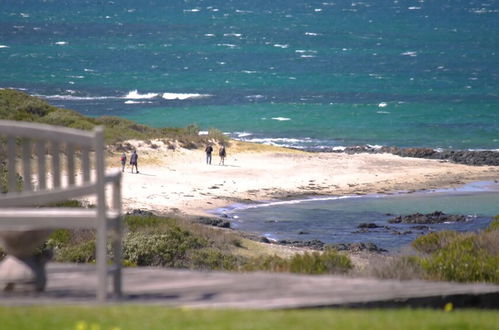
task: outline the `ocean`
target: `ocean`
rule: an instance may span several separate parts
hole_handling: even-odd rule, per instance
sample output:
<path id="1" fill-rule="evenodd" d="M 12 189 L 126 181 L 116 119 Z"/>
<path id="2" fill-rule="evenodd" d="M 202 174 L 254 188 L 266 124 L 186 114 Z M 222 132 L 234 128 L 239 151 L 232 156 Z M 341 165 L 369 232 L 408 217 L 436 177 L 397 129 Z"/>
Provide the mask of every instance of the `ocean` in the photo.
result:
<path id="1" fill-rule="evenodd" d="M 321 151 L 359 145 L 413 147 L 444 149 L 499 150 L 499 2 L 494 0 L 366 0 L 362 1 L 326 0 L 319 1 L 290 0 L 168 0 L 1 0 L 0 5 L 0 88 L 16 88 L 41 97 L 56 106 L 72 109 L 89 116 L 118 116 L 156 127 L 197 125 L 203 131 L 216 127 L 235 139 Z M 274 238 L 319 239 L 328 242 L 372 241 L 384 248 L 395 250 L 421 233 L 403 227 L 393 230 L 413 233 L 400 235 L 380 230 L 376 233 L 353 234 L 358 221 L 386 224 L 388 212 L 408 213 L 440 210 L 470 214 L 470 221 L 456 226 L 442 225 L 431 229 L 475 230 L 484 228 L 497 210 L 497 195 L 475 193 L 468 200 L 452 195 L 434 200 L 411 194 L 404 198 L 385 196 L 311 201 L 233 211 L 232 223 L 235 227 Z M 475 207 L 463 209 L 449 208 L 456 203 Z"/>
<path id="2" fill-rule="evenodd" d="M 53 105 L 72 109 L 89 116 L 111 115 L 123 117 L 157 127 L 196 124 L 203 130 L 218 128 L 234 138 L 263 143 L 319 150 L 363 144 L 452 149 L 499 149 L 499 2 L 492 0 L 460 0 L 418 1 L 406 0 L 324 1 L 194 0 L 177 1 L 143 0 L 98 1 L 70 0 L 1 0 L 0 5 L 0 88 L 17 88 L 46 99 Z"/>

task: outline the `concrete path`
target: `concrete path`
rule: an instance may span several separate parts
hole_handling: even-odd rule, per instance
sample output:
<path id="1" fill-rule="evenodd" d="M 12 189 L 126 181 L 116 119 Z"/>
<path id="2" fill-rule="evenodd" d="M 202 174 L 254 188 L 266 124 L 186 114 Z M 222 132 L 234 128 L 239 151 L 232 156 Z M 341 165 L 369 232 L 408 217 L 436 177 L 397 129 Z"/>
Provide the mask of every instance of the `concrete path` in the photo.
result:
<path id="1" fill-rule="evenodd" d="M 404 306 L 424 306 L 441 307 L 451 301 L 456 306 L 499 308 L 499 286 L 482 284 L 462 284 L 439 282 L 409 281 L 386 281 L 335 276 L 311 276 L 288 274 L 262 273 L 239 273 L 205 272 L 156 268 L 126 268 L 123 275 L 124 281 L 124 298 L 117 303 L 130 304 L 158 304 L 175 307 L 224 308 L 254 308 L 263 309 L 329 307 L 381 307 Z M 0 295 L 0 305 L 48 304 L 96 304 L 95 297 L 96 280 L 95 267 L 90 265 L 58 264 L 50 263 L 47 268 L 48 282 L 45 293 L 24 295 L 17 293 Z"/>

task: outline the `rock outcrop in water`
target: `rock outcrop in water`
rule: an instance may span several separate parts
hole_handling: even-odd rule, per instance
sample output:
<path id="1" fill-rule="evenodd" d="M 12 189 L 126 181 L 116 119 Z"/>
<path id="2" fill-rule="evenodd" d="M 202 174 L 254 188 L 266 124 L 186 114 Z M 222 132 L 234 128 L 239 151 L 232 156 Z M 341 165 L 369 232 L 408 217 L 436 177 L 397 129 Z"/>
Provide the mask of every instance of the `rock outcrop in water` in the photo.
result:
<path id="1" fill-rule="evenodd" d="M 389 223 L 419 224 L 432 224 L 450 222 L 461 222 L 466 221 L 466 217 L 462 215 L 448 215 L 444 213 L 439 211 L 435 211 L 435 212 L 427 214 L 416 213 L 414 214 L 403 216 L 398 216 L 388 220 Z"/>
<path id="2" fill-rule="evenodd" d="M 388 147 L 355 146 L 356 147 L 348 147 L 343 150 L 329 150 L 332 152 L 344 152 L 348 154 L 363 153 L 389 153 L 403 157 L 407 157 L 433 159 L 447 160 L 455 163 L 478 166 L 483 165 L 499 166 L 499 152 L 489 150 L 479 151 L 457 150 L 449 150 L 439 151 L 429 148 L 410 148 Z"/>

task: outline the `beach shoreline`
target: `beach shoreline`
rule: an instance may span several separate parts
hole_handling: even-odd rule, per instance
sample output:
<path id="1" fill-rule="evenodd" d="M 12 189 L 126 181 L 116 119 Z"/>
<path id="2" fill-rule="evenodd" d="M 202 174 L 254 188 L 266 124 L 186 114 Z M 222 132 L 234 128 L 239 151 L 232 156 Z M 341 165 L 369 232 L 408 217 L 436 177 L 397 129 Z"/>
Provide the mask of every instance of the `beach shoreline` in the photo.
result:
<path id="1" fill-rule="evenodd" d="M 207 164 L 204 150 L 198 149 L 191 150 L 177 147 L 173 149 L 161 140 L 145 141 L 133 140 L 125 142 L 129 150 L 136 149 L 139 155 L 139 174 L 132 174 L 128 164 L 123 177 L 123 203 L 125 212 L 140 209 L 151 211 L 157 214 L 175 214 L 191 216 L 217 216 L 209 210 L 226 207 L 235 203 L 259 203 L 263 201 L 272 201 L 324 196 L 362 195 L 376 193 L 388 194 L 403 191 L 409 192 L 423 190 L 443 188 L 454 188 L 470 182 L 483 181 L 493 181 L 499 179 L 499 166 L 473 166 L 451 163 L 447 161 L 404 157 L 388 154 L 380 154 L 312 153 L 303 151 L 232 141 L 224 165 L 219 165 L 218 149 L 216 145 L 211 166 Z M 108 158 L 108 167 L 119 168 L 119 150 L 114 150 Z"/>

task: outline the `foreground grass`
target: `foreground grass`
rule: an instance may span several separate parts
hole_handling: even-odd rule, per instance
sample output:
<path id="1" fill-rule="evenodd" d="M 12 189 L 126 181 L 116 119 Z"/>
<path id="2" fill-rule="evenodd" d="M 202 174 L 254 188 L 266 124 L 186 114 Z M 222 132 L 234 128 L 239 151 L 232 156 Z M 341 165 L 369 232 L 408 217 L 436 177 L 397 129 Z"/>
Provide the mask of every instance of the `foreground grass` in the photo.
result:
<path id="1" fill-rule="evenodd" d="M 267 311 L 245 310 L 205 310 L 173 309 L 156 306 L 68 307 L 0 307 L 0 323 L 2 329 L 75 329 L 79 330 L 132 329 L 250 329 L 381 329 L 484 329 L 496 329 L 499 322 L 499 314 L 495 311 L 471 310 L 455 310 L 449 313 L 442 310 L 407 309 L 369 310 L 346 310 L 330 309 L 308 310 Z"/>

